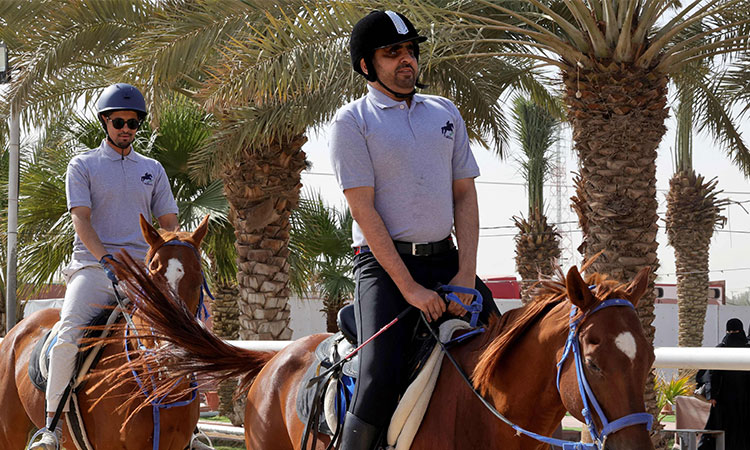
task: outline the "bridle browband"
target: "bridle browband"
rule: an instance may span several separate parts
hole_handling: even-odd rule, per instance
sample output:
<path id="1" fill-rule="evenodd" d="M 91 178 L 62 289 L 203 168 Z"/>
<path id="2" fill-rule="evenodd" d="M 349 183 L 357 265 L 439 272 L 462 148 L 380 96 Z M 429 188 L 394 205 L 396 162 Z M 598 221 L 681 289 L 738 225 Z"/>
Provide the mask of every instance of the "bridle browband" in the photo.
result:
<path id="1" fill-rule="evenodd" d="M 523 434 L 542 443 L 560 447 L 564 450 L 603 450 L 609 435 L 627 427 L 640 424 L 645 424 L 648 431 L 652 429 L 653 415 L 646 413 L 632 413 L 610 422 L 606 418 L 585 376 L 580 348 L 579 335 L 580 325 L 587 317 L 604 308 L 615 306 L 625 306 L 635 309 L 632 303 L 624 299 L 609 299 L 603 301 L 594 308 L 575 320 L 572 319 L 577 313 L 577 307 L 572 304 L 569 325 L 569 332 L 561 359 L 557 364 L 557 384 L 559 393 L 559 380 L 563 363 L 572 350 L 575 364 L 579 390 L 584 407 L 582 413 L 587 426 L 594 442 L 590 443 L 566 441 L 538 434 L 525 429 L 517 425 L 505 417 L 476 390 L 469 378 L 441 341 L 425 318 L 423 313 L 420 313 L 422 320 L 445 354 L 474 394 L 492 414 L 515 430 L 517 435 Z M 603 427 L 601 433 L 596 428 L 590 408 L 589 402 L 599 417 Z"/>
<path id="2" fill-rule="evenodd" d="M 198 309 L 196 313 L 196 318 L 200 320 L 207 320 L 210 316 L 204 301 L 204 292 L 214 301 L 214 297 L 210 291 L 203 271 L 201 267 L 201 279 L 202 277 L 201 287 L 199 295 L 199 300 Z M 194 253 L 199 265 L 201 260 L 199 251 L 195 246 L 188 242 L 177 239 L 179 238 L 175 238 L 165 242 L 151 251 L 146 265 L 150 266 L 151 262 L 158 250 L 165 246 L 182 246 L 190 248 Z"/>

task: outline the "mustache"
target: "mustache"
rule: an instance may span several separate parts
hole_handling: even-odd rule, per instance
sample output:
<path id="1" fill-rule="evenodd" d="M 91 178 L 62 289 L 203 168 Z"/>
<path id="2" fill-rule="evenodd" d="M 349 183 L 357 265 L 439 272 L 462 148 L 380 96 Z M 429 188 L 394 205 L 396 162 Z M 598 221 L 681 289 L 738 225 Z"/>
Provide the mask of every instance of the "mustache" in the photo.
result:
<path id="1" fill-rule="evenodd" d="M 411 71 L 416 71 L 414 67 L 411 65 L 407 63 L 405 63 L 400 65 L 399 65 L 396 70 L 397 71 L 406 68 L 413 70 Z"/>

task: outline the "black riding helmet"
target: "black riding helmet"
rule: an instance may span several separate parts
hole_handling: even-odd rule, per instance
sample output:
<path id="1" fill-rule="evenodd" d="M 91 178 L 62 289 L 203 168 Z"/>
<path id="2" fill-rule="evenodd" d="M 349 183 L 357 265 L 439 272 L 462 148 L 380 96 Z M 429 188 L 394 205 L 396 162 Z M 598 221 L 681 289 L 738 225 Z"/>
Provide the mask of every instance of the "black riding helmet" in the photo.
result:
<path id="1" fill-rule="evenodd" d="M 406 94 L 396 93 L 379 81 L 372 60 L 375 50 L 408 42 L 415 42 L 415 58 L 419 60 L 419 43 L 426 41 L 426 37 L 419 35 L 418 31 L 404 15 L 390 10 L 385 11 L 375 10 L 357 22 L 353 28 L 350 40 L 350 51 L 353 69 L 372 82 L 377 81 L 393 94 L 403 98 L 410 97 L 415 93 Z M 364 73 L 360 66 L 360 61 L 364 58 L 368 73 Z M 425 86 L 417 83 L 420 88 Z"/>

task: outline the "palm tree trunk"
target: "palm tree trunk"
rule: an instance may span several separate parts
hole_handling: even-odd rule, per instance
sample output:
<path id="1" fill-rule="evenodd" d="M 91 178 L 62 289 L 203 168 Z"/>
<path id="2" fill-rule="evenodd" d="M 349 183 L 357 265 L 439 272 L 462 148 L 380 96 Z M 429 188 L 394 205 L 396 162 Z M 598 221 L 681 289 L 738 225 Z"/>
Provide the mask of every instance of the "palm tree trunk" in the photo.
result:
<path id="1" fill-rule="evenodd" d="M 213 330 L 215 334 L 223 339 L 236 340 L 239 336 L 239 313 L 237 302 L 239 291 L 236 284 L 229 285 L 223 284 L 215 287 L 213 307 Z M 228 417 L 234 426 L 241 426 L 243 421 L 243 417 L 234 414 L 233 399 L 237 384 L 237 379 L 223 381 L 219 385 L 217 391 L 219 399 L 219 414 Z"/>
<path id="2" fill-rule="evenodd" d="M 519 231 L 515 238 L 516 244 L 516 270 L 521 277 L 520 287 L 522 304 L 526 304 L 531 298 L 531 288 L 540 277 L 540 275 L 552 275 L 561 253 L 559 241 L 559 236 L 554 227 L 548 224 L 546 216 L 537 210 L 531 218 L 527 221 L 522 218 L 514 217 L 514 222 Z"/>
<path id="3" fill-rule="evenodd" d="M 306 168 L 306 157 L 301 148 L 307 139 L 301 135 L 282 142 L 274 142 L 263 148 L 246 148 L 236 160 L 224 167 L 223 179 L 227 198 L 231 206 L 238 253 L 239 319 L 239 335 L 241 339 L 254 340 L 283 340 L 291 338 L 292 332 L 288 326 L 290 309 L 288 302 L 289 265 L 287 261 L 290 224 L 289 215 L 299 201 L 301 171 Z"/>
<path id="4" fill-rule="evenodd" d="M 707 304 L 709 257 L 710 242 L 716 225 L 723 223 L 724 219 L 720 214 L 721 208 L 725 202 L 716 198 L 720 192 L 715 191 L 716 179 L 706 182 L 703 177 L 691 170 L 677 172 L 670 181 L 670 190 L 667 197 L 666 225 L 669 243 L 675 251 L 677 278 L 678 312 L 679 327 L 678 346 L 697 347 L 702 346 Z M 680 370 L 680 376 L 690 375 L 691 371 Z"/>
<path id="5" fill-rule="evenodd" d="M 607 274 L 621 281 L 630 280 L 642 267 L 651 266 L 651 287 L 640 301 L 637 309 L 646 337 L 653 343 L 654 298 L 653 281 L 659 265 L 657 254 L 657 233 L 656 166 L 657 148 L 666 130 L 664 123 L 668 114 L 666 76 L 628 66 L 611 63 L 591 70 L 572 67 L 562 74 L 566 89 L 565 100 L 569 108 L 568 114 L 573 130 L 573 137 L 581 165 L 579 187 L 574 205 L 584 232 L 583 253 L 588 259 L 603 251 L 590 270 Z M 652 377 L 647 384 L 645 401 L 649 412 L 657 415 L 654 382 Z"/>

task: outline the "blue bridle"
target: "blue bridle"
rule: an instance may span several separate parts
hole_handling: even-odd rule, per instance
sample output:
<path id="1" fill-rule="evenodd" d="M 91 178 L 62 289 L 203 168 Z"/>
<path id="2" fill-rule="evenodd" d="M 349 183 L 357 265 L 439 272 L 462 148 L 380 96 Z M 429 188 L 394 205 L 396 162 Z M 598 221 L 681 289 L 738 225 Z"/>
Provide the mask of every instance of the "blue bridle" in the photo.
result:
<path id="1" fill-rule="evenodd" d="M 572 304 L 569 325 L 569 332 L 561 359 L 557 364 L 557 387 L 559 392 L 559 381 L 563 364 L 572 350 L 574 360 L 579 390 L 583 404 L 582 414 L 594 442 L 590 443 L 567 441 L 541 435 L 525 429 L 514 423 L 504 416 L 477 391 L 461 367 L 435 333 L 422 314 L 422 319 L 445 354 L 475 395 L 491 413 L 515 430 L 518 435 L 522 434 L 544 443 L 560 447 L 564 450 L 604 450 L 607 436 L 626 427 L 639 424 L 645 424 L 648 431 L 652 429 L 653 415 L 646 413 L 632 413 L 612 422 L 607 420 L 585 376 L 579 338 L 579 326 L 585 318 L 604 308 L 615 306 L 625 306 L 635 309 L 631 302 L 623 299 L 609 299 L 603 301 L 594 308 L 576 320 L 577 307 Z M 452 291 L 475 294 L 481 300 L 481 295 L 475 290 L 456 289 L 452 286 L 441 286 L 446 291 Z M 596 428 L 591 411 L 590 404 L 594 409 L 603 425 L 601 434 Z M 460 300 L 456 302 L 466 307 Z"/>
<path id="2" fill-rule="evenodd" d="M 603 449 L 608 435 L 627 427 L 639 424 L 646 424 L 647 430 L 651 431 L 653 416 L 648 413 L 632 413 L 611 422 L 608 421 L 599 404 L 587 380 L 583 367 L 583 359 L 580 348 L 579 334 L 580 330 L 579 326 L 585 318 L 605 308 L 615 306 L 623 306 L 635 309 L 631 302 L 624 299 L 609 299 L 603 301 L 593 309 L 576 320 L 573 319 L 577 313 L 577 306 L 571 305 L 569 332 L 561 359 L 557 364 L 557 373 L 556 380 L 558 391 L 560 391 L 560 377 L 563 364 L 572 351 L 575 367 L 579 390 L 583 405 L 582 414 L 594 443 L 576 443 L 577 447 L 568 447 L 572 449 L 586 449 L 599 450 Z M 592 405 L 602 424 L 601 432 L 597 431 L 591 409 Z"/>
<path id="3" fill-rule="evenodd" d="M 204 301 L 204 291 L 213 301 L 214 298 L 208 287 L 204 272 L 201 268 L 202 285 L 200 291 L 198 309 L 195 317 L 201 320 L 207 320 L 210 316 Z M 182 246 L 190 248 L 194 253 L 199 264 L 201 260 L 198 250 L 190 243 L 178 239 L 174 239 L 164 243 L 160 248 L 164 246 Z M 149 266 L 153 257 L 153 256 L 148 262 Z"/>
<path id="4" fill-rule="evenodd" d="M 189 399 L 170 403 L 163 403 L 171 391 L 159 398 L 151 401 L 154 425 L 153 440 L 153 450 L 158 450 L 160 439 L 160 411 L 163 409 L 185 406 L 193 402 L 197 395 L 197 384 L 193 378 L 190 382 L 191 390 L 191 395 Z M 208 287 L 203 270 L 201 268 L 202 285 L 201 285 L 198 308 L 195 316 L 200 320 L 205 320 L 210 317 L 204 302 L 204 290 L 213 301 L 214 298 Z M 176 239 L 166 242 L 161 246 L 175 245 L 188 247 L 193 250 L 199 265 L 201 260 L 199 251 L 190 243 Z M 151 395 L 145 382 L 140 377 L 136 371 L 132 370 L 133 375 L 141 391 L 147 398 Z M 149 380 L 152 388 L 156 389 L 156 382 L 152 373 L 151 367 L 147 366 L 147 371 L 149 374 Z M 125 351 L 128 362 L 132 362 L 127 338 L 125 341 Z M 135 338 L 138 344 L 139 349 L 143 351 L 149 351 L 149 349 L 142 344 L 139 337 L 136 334 Z M 174 382 L 172 389 L 183 379 L 181 378 Z M 126 337 L 130 336 L 129 325 L 126 329 Z M 153 256 L 149 259 L 148 264 L 150 265 Z"/>

